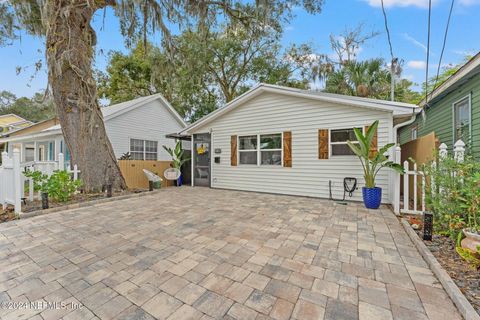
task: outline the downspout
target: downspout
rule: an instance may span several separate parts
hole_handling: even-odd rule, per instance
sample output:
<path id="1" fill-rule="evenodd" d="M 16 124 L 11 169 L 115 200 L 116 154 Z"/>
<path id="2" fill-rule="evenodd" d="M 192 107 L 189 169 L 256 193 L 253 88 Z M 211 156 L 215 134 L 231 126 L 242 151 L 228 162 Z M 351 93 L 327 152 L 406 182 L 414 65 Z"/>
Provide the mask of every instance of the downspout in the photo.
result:
<path id="1" fill-rule="evenodd" d="M 421 112 L 421 107 L 420 109 L 419 107 L 420 111 L 417 112 L 416 113 L 414 108 L 413 112 L 412 117 L 408 120 L 404 122 L 398 124 L 394 126 L 393 131 L 393 140 L 397 145 L 398 130 L 403 127 L 409 125 L 413 123 L 416 119 L 417 114 Z"/>
<path id="2" fill-rule="evenodd" d="M 393 198 L 391 198 L 392 203 L 394 208 L 394 213 L 399 216 L 400 212 L 400 178 L 398 174 L 391 172 L 390 175 L 390 182 L 391 180 L 390 186 L 391 190 L 394 190 L 393 194 Z M 412 124 L 416 119 L 416 115 L 422 110 L 419 107 L 420 111 L 416 113 L 414 108 L 412 115 L 410 119 L 404 122 L 398 124 L 394 126 L 393 131 L 394 144 L 398 146 L 397 140 L 398 134 L 398 130 L 403 127 Z M 396 174 L 397 180 L 393 179 L 391 175 Z"/>

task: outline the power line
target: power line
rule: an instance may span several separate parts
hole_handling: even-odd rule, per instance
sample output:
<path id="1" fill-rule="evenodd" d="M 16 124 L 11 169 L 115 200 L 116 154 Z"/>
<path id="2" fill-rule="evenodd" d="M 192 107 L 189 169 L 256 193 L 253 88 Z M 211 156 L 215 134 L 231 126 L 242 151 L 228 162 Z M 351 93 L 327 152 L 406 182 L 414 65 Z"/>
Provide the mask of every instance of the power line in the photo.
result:
<path id="1" fill-rule="evenodd" d="M 425 92 L 425 105 L 428 105 L 428 75 L 429 63 L 430 43 L 430 36 L 431 18 L 431 14 L 432 2 L 433 1 L 429 0 L 428 20 L 427 37 L 427 48 L 426 67 L 426 73 Z"/>
<path id="2" fill-rule="evenodd" d="M 384 18 L 385 30 L 386 28 L 388 42 L 390 51 L 391 59 L 390 69 L 391 81 L 391 101 L 394 101 L 395 81 L 395 72 L 398 59 L 394 58 L 393 50 L 390 33 L 388 25 L 388 22 L 383 0 L 381 0 L 382 10 Z"/>
<path id="3" fill-rule="evenodd" d="M 437 70 L 435 81 L 433 86 L 433 90 L 435 89 L 438 81 L 439 77 L 440 70 L 443 56 L 446 45 L 446 42 L 448 34 L 451 17 L 455 1 L 456 0 L 452 0 L 446 26 L 445 33 L 444 35 L 442 48 L 440 56 L 438 65 Z"/>
<path id="4" fill-rule="evenodd" d="M 387 17 L 384 5 L 384 0 L 381 0 L 382 10 L 384 18 L 385 29 L 386 29 L 389 46 L 391 57 L 392 61 L 394 57 L 393 53 L 393 50 L 391 40 L 390 33 L 388 25 Z"/>

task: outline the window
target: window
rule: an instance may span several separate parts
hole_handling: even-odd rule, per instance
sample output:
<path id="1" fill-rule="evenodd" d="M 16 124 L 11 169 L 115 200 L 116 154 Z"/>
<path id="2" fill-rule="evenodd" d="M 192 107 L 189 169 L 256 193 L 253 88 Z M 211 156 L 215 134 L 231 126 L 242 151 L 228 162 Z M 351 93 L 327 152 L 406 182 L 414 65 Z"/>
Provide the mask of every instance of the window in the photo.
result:
<path id="1" fill-rule="evenodd" d="M 415 126 L 411 128 L 411 140 L 413 140 L 417 139 L 418 135 L 418 128 L 419 127 Z"/>
<path id="2" fill-rule="evenodd" d="M 466 143 L 470 141 L 471 116 L 470 109 L 470 96 L 468 96 L 453 104 L 454 112 L 454 143 L 460 139 Z"/>
<path id="3" fill-rule="evenodd" d="M 260 160 L 261 165 L 282 165 L 282 134 L 270 134 L 268 135 L 260 135 Z"/>
<path id="4" fill-rule="evenodd" d="M 348 156 L 355 155 L 353 151 L 350 148 L 347 143 L 348 140 L 354 143 L 358 144 L 353 128 L 347 129 L 339 129 L 330 131 L 330 136 L 331 156 Z"/>
<path id="5" fill-rule="evenodd" d="M 130 152 L 132 159 L 137 160 L 157 160 L 158 148 L 158 141 L 153 141 L 134 139 L 130 139 Z"/>
<path id="6" fill-rule="evenodd" d="M 249 136 L 240 136 L 239 139 L 239 163 L 242 164 L 251 164 L 256 165 L 257 163 L 257 137 L 256 135 L 253 135 Z"/>
<path id="7" fill-rule="evenodd" d="M 282 165 L 282 133 L 277 134 L 253 135 L 239 137 L 239 164 L 262 165 Z"/>

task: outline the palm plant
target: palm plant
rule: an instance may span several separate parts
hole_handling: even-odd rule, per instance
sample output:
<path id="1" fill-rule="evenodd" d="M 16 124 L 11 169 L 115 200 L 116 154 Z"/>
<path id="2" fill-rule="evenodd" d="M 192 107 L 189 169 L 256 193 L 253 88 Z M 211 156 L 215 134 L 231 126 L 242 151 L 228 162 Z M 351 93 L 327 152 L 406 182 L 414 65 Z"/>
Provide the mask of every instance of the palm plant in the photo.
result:
<path id="1" fill-rule="evenodd" d="M 184 158 L 184 151 L 182 148 L 181 141 L 177 141 L 177 142 L 174 148 L 170 148 L 170 147 L 164 145 L 163 147 L 172 158 L 173 167 L 180 170 L 183 164 L 191 159 L 189 158 Z"/>
<path id="2" fill-rule="evenodd" d="M 354 143 L 348 140 L 347 142 L 350 148 L 360 160 L 364 171 L 365 187 L 368 188 L 376 188 L 375 180 L 378 173 L 384 167 L 390 168 L 402 174 L 405 172 L 401 165 L 389 160 L 387 156 L 384 155 L 389 149 L 395 145 L 394 143 L 387 144 L 374 154 L 370 154 L 370 148 L 372 145 L 373 139 L 378 127 L 379 121 L 377 120 L 370 126 L 365 135 L 364 135 L 360 129 L 354 128 L 355 135 L 359 143 Z"/>
<path id="3" fill-rule="evenodd" d="M 383 59 L 371 59 L 373 60 L 361 61 L 345 61 L 341 68 L 331 73 L 327 76 L 325 92 L 327 92 L 350 95 L 357 96 L 383 99 L 387 98 L 390 90 L 390 74 L 383 66 Z"/>

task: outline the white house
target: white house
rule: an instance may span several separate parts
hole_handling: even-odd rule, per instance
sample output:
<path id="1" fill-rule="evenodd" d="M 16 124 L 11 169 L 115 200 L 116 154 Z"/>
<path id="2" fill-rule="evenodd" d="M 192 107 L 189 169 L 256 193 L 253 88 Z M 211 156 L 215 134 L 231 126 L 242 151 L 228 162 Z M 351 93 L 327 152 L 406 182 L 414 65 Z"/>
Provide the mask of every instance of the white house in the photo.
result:
<path id="1" fill-rule="evenodd" d="M 101 108 L 103 114 L 106 130 L 117 159 L 126 153 L 130 153 L 133 159 L 142 160 L 154 160 L 167 161 L 171 159 L 161 145 L 174 145 L 175 141 L 166 137 L 167 133 L 176 132 L 186 127 L 184 120 L 160 94 L 138 98 L 133 100 Z M 17 131 L 4 135 L 0 139 L 0 145 L 6 144 L 8 152 L 12 153 L 14 148 L 21 149 L 21 162 L 42 161 L 57 161 L 58 153 L 64 153 L 67 161 L 70 157 L 63 138 L 61 127 L 56 119 L 51 119 Z"/>
<path id="2" fill-rule="evenodd" d="M 361 162 L 351 152 L 345 141 L 355 139 L 353 127 L 364 129 L 378 119 L 379 125 L 376 137 L 377 149 L 385 144 L 396 141 L 396 124 L 409 119 L 419 108 L 410 104 L 309 91 L 270 85 L 261 84 L 219 109 L 182 130 L 180 134 L 193 136 L 192 143 L 193 160 L 192 165 L 192 185 L 219 188 L 329 198 L 329 180 L 333 182 L 334 197 L 343 197 L 343 177 L 354 177 L 358 179 L 358 190 L 354 192 L 352 200 L 361 200 L 361 188 L 364 184 Z M 377 176 L 377 185 L 383 188 L 382 202 L 391 203 L 393 194 L 392 189 L 393 173 L 386 169 Z"/>

